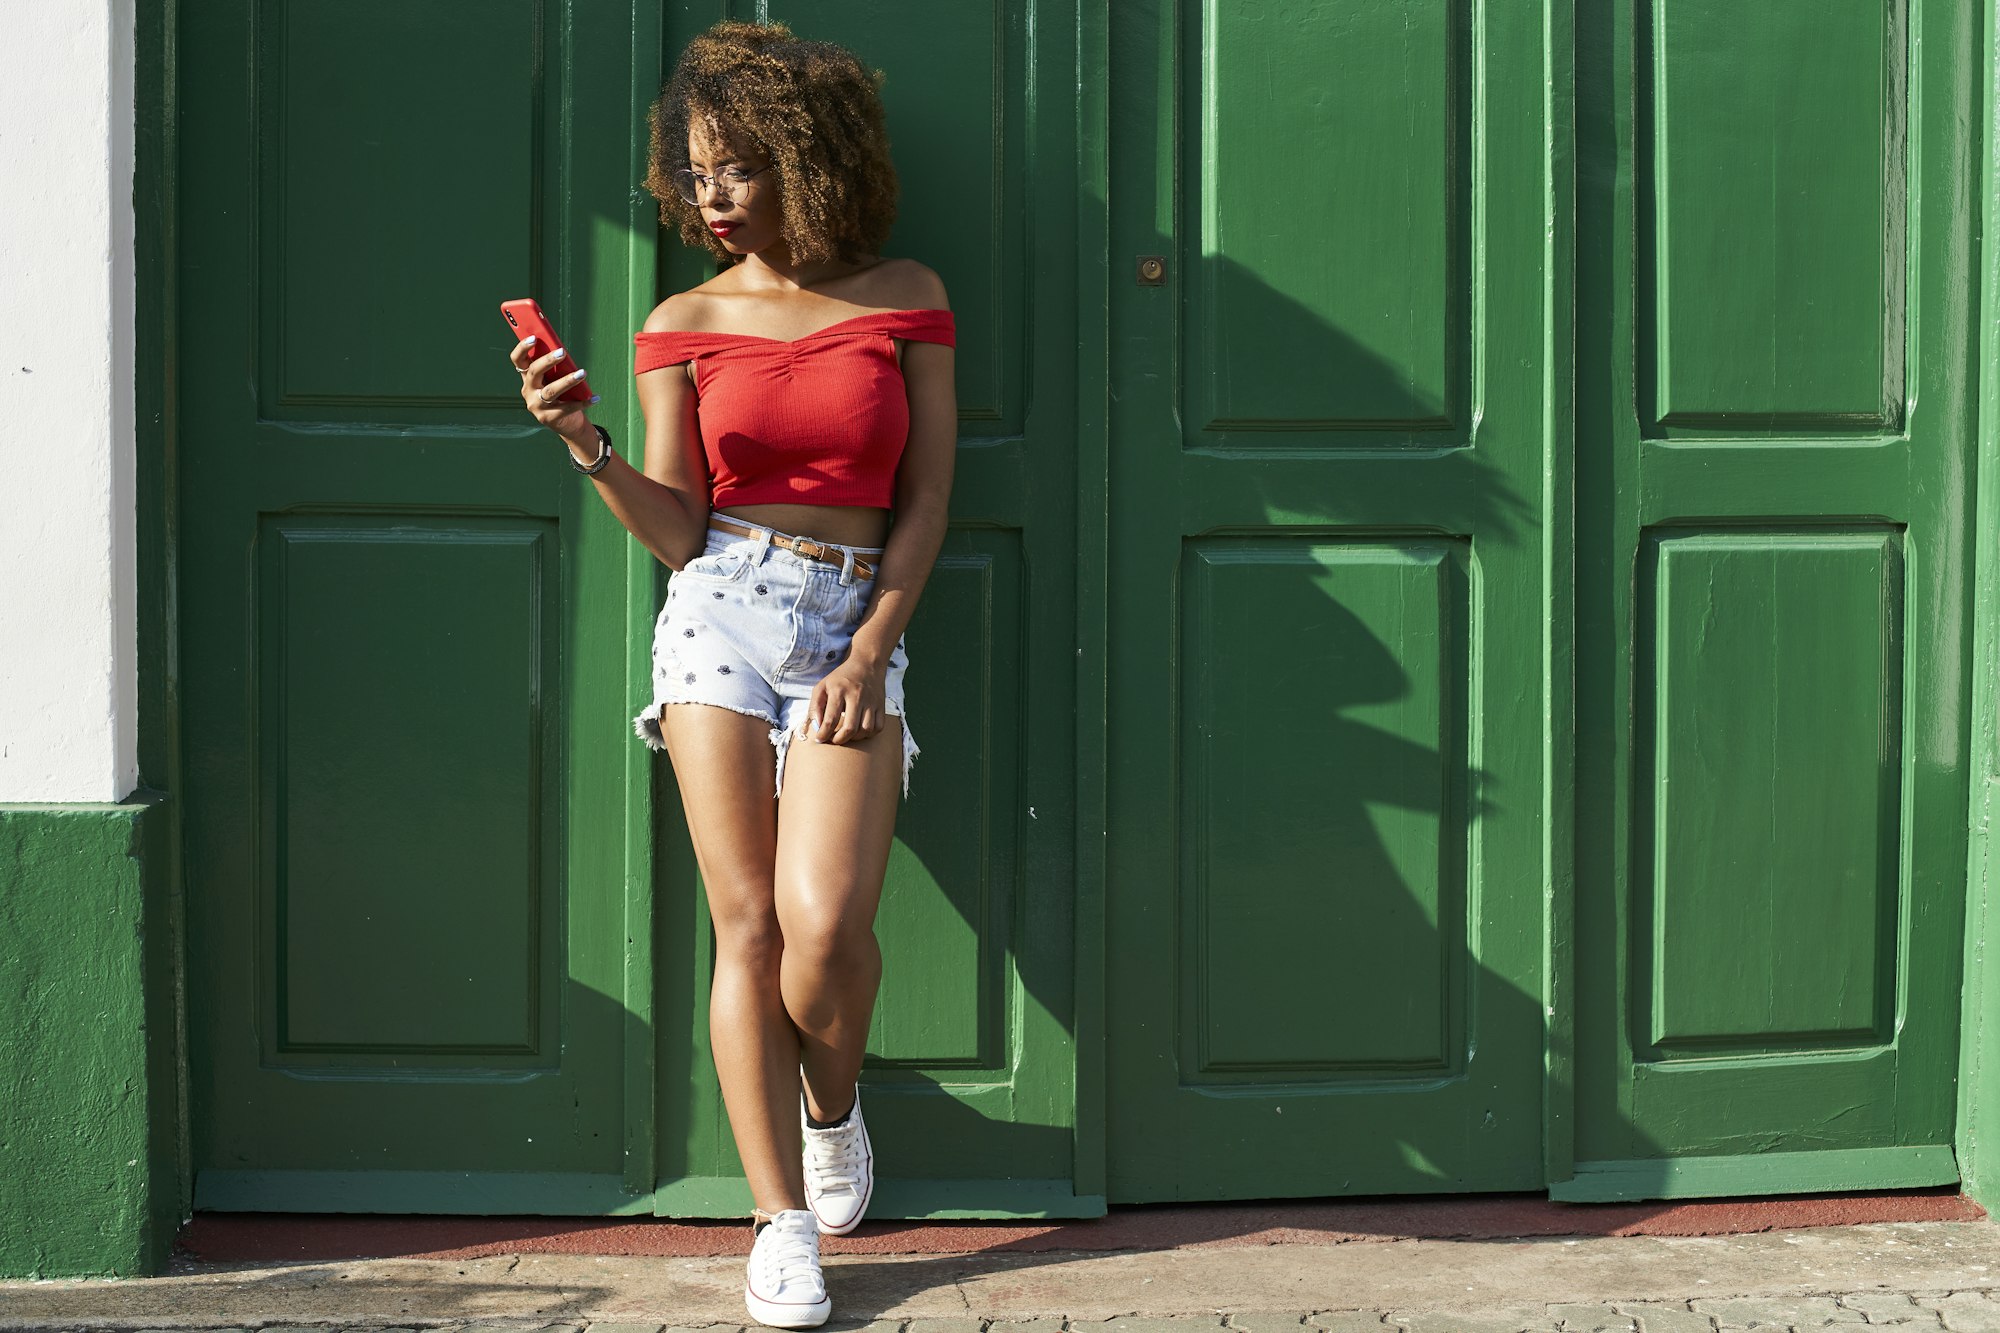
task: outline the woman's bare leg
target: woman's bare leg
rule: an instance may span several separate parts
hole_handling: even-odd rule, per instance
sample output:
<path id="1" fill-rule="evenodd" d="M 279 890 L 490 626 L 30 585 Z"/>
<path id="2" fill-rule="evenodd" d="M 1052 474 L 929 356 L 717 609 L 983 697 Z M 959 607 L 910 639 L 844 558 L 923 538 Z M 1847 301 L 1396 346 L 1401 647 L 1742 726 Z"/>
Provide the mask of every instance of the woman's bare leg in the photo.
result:
<path id="1" fill-rule="evenodd" d="M 785 1009 L 779 981 L 784 944 L 774 898 L 777 811 L 772 795 L 775 761 L 766 721 L 717 706 L 687 703 L 662 705 L 661 727 L 682 795 L 687 824 L 705 885 L 717 950 L 710 1002 L 711 1046 L 730 1124 L 756 1207 L 768 1212 L 806 1207 L 797 1106 L 799 1032 Z"/>
<path id="2" fill-rule="evenodd" d="M 784 940 L 780 983 L 786 1009 L 802 1036 L 802 1058 L 809 1113 L 821 1120 L 842 1117 L 852 1103 L 882 972 L 882 957 L 873 928 L 897 816 L 902 760 L 901 718 L 892 714 L 874 737 L 841 745 L 794 737 L 789 744 L 783 791 L 779 799 L 774 901 Z M 793 1093 L 792 1118 L 797 1123 L 796 1097 Z"/>

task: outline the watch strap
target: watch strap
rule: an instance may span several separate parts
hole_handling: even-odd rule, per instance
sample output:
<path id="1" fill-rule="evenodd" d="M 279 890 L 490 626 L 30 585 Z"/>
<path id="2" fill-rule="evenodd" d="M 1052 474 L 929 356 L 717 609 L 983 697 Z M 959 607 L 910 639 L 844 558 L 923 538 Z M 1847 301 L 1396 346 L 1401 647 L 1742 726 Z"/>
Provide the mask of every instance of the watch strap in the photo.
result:
<path id="1" fill-rule="evenodd" d="M 565 443 L 565 452 L 569 457 L 572 468 L 585 475 L 595 475 L 607 465 L 612 454 L 612 440 L 608 430 L 593 421 L 592 426 L 599 440 L 600 451 L 595 461 L 589 464 L 584 464 L 578 461 L 573 451 Z"/>

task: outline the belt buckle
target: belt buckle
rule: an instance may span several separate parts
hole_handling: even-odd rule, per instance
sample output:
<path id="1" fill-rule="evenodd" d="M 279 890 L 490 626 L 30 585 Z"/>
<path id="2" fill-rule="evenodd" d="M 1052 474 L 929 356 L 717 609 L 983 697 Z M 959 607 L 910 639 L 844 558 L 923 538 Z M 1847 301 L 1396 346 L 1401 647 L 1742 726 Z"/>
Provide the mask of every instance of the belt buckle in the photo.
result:
<path id="1" fill-rule="evenodd" d="M 813 559 L 824 561 L 828 559 L 827 548 L 815 539 L 799 538 L 794 549 L 800 554 Z"/>

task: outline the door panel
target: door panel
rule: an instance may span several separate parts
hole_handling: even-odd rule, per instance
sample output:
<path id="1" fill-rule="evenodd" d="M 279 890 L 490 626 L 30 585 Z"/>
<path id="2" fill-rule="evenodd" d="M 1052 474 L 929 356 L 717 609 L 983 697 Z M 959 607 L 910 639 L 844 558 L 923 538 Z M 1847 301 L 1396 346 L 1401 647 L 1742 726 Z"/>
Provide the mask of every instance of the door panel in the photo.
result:
<path id="1" fill-rule="evenodd" d="M 1973 7 L 1957 0 L 1744 7 L 1708 0 L 1579 9 L 1579 157 L 1603 166 L 1579 176 L 1579 809 L 1576 1177 L 1551 1192 L 1578 1199 L 1939 1184 L 1958 1178 L 1950 1147 L 1962 901 L 1970 416 L 1967 346 Z"/>
<path id="2" fill-rule="evenodd" d="M 1464 816 L 1467 542 L 1416 538 L 1339 542 L 1308 537 L 1192 538 L 1184 570 L 1183 687 L 1182 896 L 1176 973 L 1182 978 L 1180 1059 L 1184 1084 L 1221 1090 L 1245 1081 L 1323 1084 L 1331 1070 L 1391 1077 L 1452 1071 L 1461 1013 L 1447 998 L 1467 985 L 1457 956 L 1440 941 L 1464 937 Z M 1372 1011 L 1367 1027 L 1273 1019 L 1294 1014 L 1303 977 L 1313 977 L 1318 1009 Z M 1287 889 L 1301 865 L 1343 866 L 1342 879 L 1353 886 L 1401 885 L 1406 896 L 1329 893 L 1327 882 Z"/>
<path id="3" fill-rule="evenodd" d="M 257 535 L 258 719 L 267 883 L 283 887 L 260 951 L 273 962 L 279 1022 L 261 1033 L 265 1060 L 409 1047 L 435 1064 L 547 1066 L 538 1054 L 559 1047 L 559 1007 L 537 1001 L 560 993 L 563 958 L 536 945 L 561 936 L 559 777 L 560 734 L 543 700 L 559 676 L 558 642 L 537 625 L 560 607 L 553 522 L 464 515 L 423 524 L 403 515 L 266 515 Z M 437 720 L 455 713 L 492 722 L 466 727 L 441 747 Z M 453 902 L 421 885 L 479 885 L 480 903 Z M 532 726 L 499 722 L 526 712 Z"/>
<path id="4" fill-rule="evenodd" d="M 1108 1017 L 1110 1187 L 1114 1201 L 1532 1188 L 1541 1184 L 1544 631 L 1551 615 L 1542 544 L 1548 454 L 1547 59 L 1537 12 L 1464 3 L 1205 6 L 1150 0 L 1112 9 L 1113 411 L 1110 491 Z M 1164 260 L 1164 281 L 1149 282 L 1144 256 Z"/>

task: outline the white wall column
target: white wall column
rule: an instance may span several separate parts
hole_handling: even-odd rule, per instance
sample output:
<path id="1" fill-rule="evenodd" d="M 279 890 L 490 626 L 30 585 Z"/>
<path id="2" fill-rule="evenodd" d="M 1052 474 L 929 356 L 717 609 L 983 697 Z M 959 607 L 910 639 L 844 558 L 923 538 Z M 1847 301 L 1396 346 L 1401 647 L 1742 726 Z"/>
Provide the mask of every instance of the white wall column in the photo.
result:
<path id="1" fill-rule="evenodd" d="M 99 4 L 11 6 L 8 41 L 0 44 L 0 276 L 0 643 L 0 804 L 122 801 L 137 787 L 137 661 L 134 396 L 134 6 L 132 0 Z"/>

